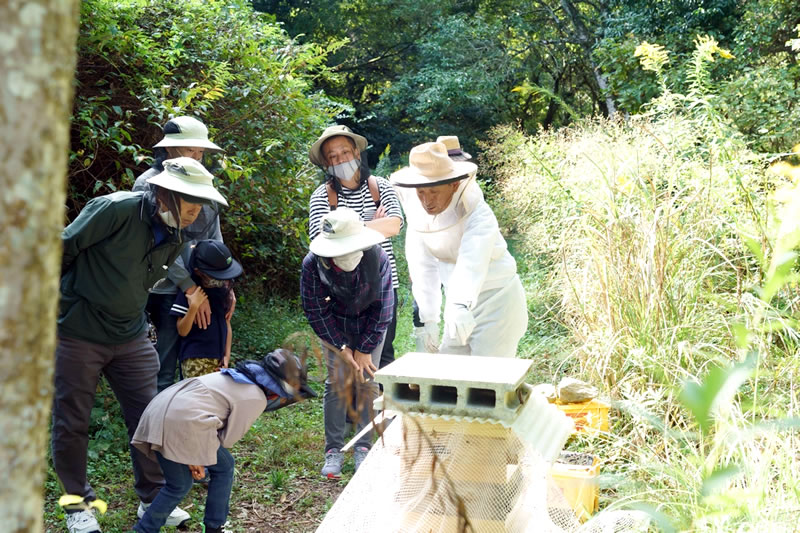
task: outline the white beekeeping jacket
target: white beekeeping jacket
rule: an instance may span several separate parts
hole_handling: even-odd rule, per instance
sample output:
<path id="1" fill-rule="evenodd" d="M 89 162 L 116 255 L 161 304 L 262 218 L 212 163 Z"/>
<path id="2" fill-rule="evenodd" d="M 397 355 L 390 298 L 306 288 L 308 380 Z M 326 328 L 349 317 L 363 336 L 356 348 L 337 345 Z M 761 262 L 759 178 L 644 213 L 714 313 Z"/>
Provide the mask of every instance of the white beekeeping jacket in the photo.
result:
<path id="1" fill-rule="evenodd" d="M 441 308 L 441 284 L 445 287 L 446 301 L 450 304 L 464 304 L 472 311 L 481 291 L 506 286 L 516 276 L 516 263 L 508 251 L 506 243 L 500 232 L 496 217 L 484 199 L 480 187 L 472 176 L 462 182 L 454 195 L 449 206 L 439 215 L 428 215 L 422 206 L 413 188 L 396 187 L 405 212 L 408 225 L 406 239 L 406 256 L 412 283 L 412 290 L 420 311 L 420 319 L 424 322 L 438 322 Z"/>

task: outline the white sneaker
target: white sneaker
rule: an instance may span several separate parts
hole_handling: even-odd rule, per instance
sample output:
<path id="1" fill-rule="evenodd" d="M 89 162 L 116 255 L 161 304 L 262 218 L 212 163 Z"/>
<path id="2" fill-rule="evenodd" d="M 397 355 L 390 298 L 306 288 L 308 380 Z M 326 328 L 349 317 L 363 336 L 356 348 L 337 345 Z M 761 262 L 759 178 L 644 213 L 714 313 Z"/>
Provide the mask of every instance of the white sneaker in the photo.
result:
<path id="1" fill-rule="evenodd" d="M 73 513 L 69 513 L 66 515 L 67 527 L 69 533 L 101 533 L 100 527 L 94 515 L 94 512 L 90 510 L 85 510 Z"/>
<path id="2" fill-rule="evenodd" d="M 165 526 L 173 526 L 178 527 L 183 525 L 191 519 L 190 515 L 179 507 L 175 507 L 175 509 L 171 512 L 166 521 Z M 146 504 L 141 501 L 137 513 L 138 518 L 142 518 L 150 504 Z"/>

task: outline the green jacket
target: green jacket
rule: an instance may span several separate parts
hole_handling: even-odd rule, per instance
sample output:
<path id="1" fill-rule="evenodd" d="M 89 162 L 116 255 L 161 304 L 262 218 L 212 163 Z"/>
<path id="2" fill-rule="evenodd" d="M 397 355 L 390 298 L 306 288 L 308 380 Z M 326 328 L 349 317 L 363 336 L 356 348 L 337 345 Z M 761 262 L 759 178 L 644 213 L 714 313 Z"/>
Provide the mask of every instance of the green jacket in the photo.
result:
<path id="1" fill-rule="evenodd" d="M 76 219 L 62 231 L 63 255 L 58 331 L 62 335 L 100 344 L 120 344 L 133 340 L 146 330 L 145 308 L 149 289 L 159 280 L 165 277 L 168 268 L 186 245 L 179 232 L 154 221 L 155 201 L 151 193 L 118 192 L 93 199 L 87 204 Z M 155 239 L 152 228 L 154 223 L 160 224 L 167 236 L 165 241 L 154 248 Z"/>

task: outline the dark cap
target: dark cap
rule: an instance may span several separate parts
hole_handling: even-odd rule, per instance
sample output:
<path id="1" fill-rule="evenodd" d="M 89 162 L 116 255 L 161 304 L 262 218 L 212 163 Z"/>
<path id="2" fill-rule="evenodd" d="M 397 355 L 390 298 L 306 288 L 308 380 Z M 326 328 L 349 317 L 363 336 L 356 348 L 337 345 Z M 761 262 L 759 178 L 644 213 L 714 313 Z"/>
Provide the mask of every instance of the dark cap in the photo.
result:
<path id="1" fill-rule="evenodd" d="M 242 266 L 232 256 L 229 250 L 222 242 L 208 239 L 198 242 L 194 247 L 190 261 L 189 269 L 190 273 L 195 268 L 215 279 L 227 280 L 235 278 L 242 274 Z"/>

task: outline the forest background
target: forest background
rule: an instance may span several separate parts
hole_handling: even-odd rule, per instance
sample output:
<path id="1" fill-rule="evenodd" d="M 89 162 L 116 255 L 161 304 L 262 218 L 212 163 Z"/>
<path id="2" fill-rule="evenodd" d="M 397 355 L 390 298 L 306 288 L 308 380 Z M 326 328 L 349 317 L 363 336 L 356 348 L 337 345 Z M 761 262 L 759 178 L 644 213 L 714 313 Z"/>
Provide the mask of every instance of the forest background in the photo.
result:
<path id="1" fill-rule="evenodd" d="M 71 220 L 90 197 L 128 188 L 147 165 L 162 124 L 171 116 L 190 113 L 204 121 L 225 154 L 207 161 L 231 207 L 223 213 L 223 236 L 245 267 L 234 352 L 243 355 L 270 348 L 304 326 L 296 299 L 300 260 L 307 250 L 307 201 L 322 176 L 307 160 L 308 147 L 328 123 L 341 123 L 368 137 L 370 165 L 384 177 L 404 163 L 410 147 L 443 134 L 455 135 L 478 160 L 481 182 L 511 243 L 528 293 L 530 325 L 519 355 L 537 360 L 534 383 L 570 375 L 594 382 L 615 405 L 613 430 L 606 436 L 576 439 L 571 446 L 597 454 L 603 462 L 603 508 L 644 508 L 662 530 L 794 530 L 800 505 L 795 415 L 798 377 L 795 253 L 799 238 L 795 164 L 800 121 L 799 12 L 790 0 L 712 1 L 445 0 L 426 4 L 404 0 L 207 1 L 86 0 L 82 1 L 67 196 L 67 220 Z M 295 508 L 317 490 L 303 483 L 315 475 L 321 415 L 316 405 L 264 424 L 244 446 L 266 470 L 246 491 L 248 500 L 284 505 L 288 493 Z M 92 444 L 95 484 L 125 490 L 124 431 L 106 391 L 98 396 Z M 277 530 L 306 531 L 333 497 L 323 494 L 321 503 L 311 498 L 298 521 Z M 302 429 L 293 444 L 305 453 L 282 455 L 274 435 L 287 428 Z M 47 480 L 50 502 L 58 490 L 51 472 Z M 399 346 L 410 348 L 406 325 Z M 60 518 L 48 508 L 47 523 Z"/>

